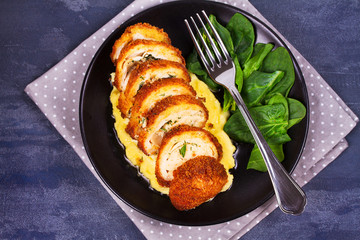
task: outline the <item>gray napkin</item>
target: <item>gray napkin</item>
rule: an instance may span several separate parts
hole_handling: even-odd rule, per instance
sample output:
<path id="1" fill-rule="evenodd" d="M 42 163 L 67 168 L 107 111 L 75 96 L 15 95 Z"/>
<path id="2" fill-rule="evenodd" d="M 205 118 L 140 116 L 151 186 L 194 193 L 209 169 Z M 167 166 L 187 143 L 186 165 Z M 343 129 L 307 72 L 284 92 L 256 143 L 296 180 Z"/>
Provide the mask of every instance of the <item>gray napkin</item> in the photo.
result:
<path id="1" fill-rule="evenodd" d="M 222 224 L 199 227 L 182 226 L 169 224 L 152 219 L 133 210 L 116 197 L 102 182 L 92 166 L 86 154 L 80 134 L 78 116 L 79 96 L 84 76 L 90 62 L 97 50 L 110 33 L 130 17 L 148 8 L 168 1 L 162 0 L 135 0 L 135 1 L 82 43 L 61 61 L 40 77 L 26 87 L 26 92 L 68 143 L 72 146 L 81 159 L 117 203 L 148 239 L 198 239 L 226 239 L 239 238 L 264 218 L 271 212 L 278 207 L 274 197 L 264 204 L 248 214 L 237 219 Z M 348 145 L 344 138 L 355 126 L 359 119 L 345 104 L 316 71 L 290 43 L 286 42 L 302 69 L 308 90 L 310 102 L 310 121 L 309 132 L 305 148 L 300 161 L 293 174 L 294 179 L 302 186 L 306 184 L 339 155 Z M 247 11 L 262 20 L 274 29 L 272 25 L 246 0 L 231 0 L 229 1 L 221 1 Z M 275 30 L 283 39 L 281 35 Z"/>

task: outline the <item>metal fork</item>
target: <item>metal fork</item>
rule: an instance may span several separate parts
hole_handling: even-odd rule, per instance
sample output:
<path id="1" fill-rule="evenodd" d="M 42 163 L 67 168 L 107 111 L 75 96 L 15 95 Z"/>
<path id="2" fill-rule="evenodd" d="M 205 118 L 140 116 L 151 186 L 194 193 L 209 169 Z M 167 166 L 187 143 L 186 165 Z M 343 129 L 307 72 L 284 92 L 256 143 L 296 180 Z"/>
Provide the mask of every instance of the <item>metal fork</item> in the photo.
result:
<path id="1" fill-rule="evenodd" d="M 193 17 L 190 18 L 193 25 L 200 37 L 198 38 L 200 43 L 199 44 L 188 21 L 184 20 L 199 55 L 204 65 L 212 79 L 219 84 L 225 87 L 230 93 L 234 99 L 248 126 L 263 157 L 267 167 L 268 171 L 280 209 L 286 213 L 296 215 L 301 214 L 304 210 L 306 203 L 306 195 L 300 187 L 291 177 L 277 159 L 254 122 L 240 94 L 235 85 L 235 65 L 224 44 L 219 35 L 211 23 L 204 10 L 202 12 L 203 16 L 207 23 L 208 23 L 216 41 L 222 53 L 218 49 L 203 21 L 199 14 L 196 15 L 211 45 L 208 45 L 202 37 L 202 35 Z M 204 47 L 206 53 L 203 53 L 200 44 Z"/>

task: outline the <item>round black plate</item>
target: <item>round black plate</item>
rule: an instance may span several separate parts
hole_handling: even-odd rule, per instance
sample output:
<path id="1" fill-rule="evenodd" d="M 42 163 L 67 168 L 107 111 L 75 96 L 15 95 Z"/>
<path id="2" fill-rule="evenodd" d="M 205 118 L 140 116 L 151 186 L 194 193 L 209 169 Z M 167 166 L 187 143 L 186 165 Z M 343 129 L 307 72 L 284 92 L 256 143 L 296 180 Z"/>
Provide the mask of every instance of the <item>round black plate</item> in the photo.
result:
<path id="1" fill-rule="evenodd" d="M 208 1 L 178 1 L 160 5 L 140 13 L 129 20 L 114 31 L 99 49 L 88 69 L 82 89 L 80 103 L 80 113 L 81 131 L 85 147 L 92 164 L 106 185 L 121 199 L 127 204 L 141 213 L 164 222 L 185 225 L 206 225 L 224 222 L 246 214 L 262 204 L 273 195 L 271 183 L 267 173 L 263 173 L 252 170 L 246 170 L 246 166 L 252 146 L 239 144 L 236 158 L 237 164 L 233 171 L 234 177 L 233 185 L 228 191 L 221 193 L 212 200 L 191 211 L 181 212 L 173 207 L 168 197 L 150 189 L 148 183 L 139 175 L 137 170 L 126 161 L 124 154 L 124 150 L 118 141 L 114 131 L 111 104 L 109 100 L 109 96 L 112 89 L 108 81 L 109 76 L 115 69 L 109 57 L 112 46 L 127 26 L 140 22 L 146 22 L 164 29 L 169 35 L 174 46 L 181 50 L 185 59 L 193 48 L 193 44 L 187 31 L 183 20 L 202 10 L 215 15 L 220 23 L 226 24 L 234 13 L 239 12 L 248 17 L 256 29 L 257 41 L 274 43 L 276 47 L 285 45 L 283 41 L 266 25 L 251 15 L 232 6 Z M 301 154 L 306 138 L 308 122 L 308 116 L 302 122 L 292 128 L 289 133 L 293 140 L 285 145 L 284 149 L 285 153 L 284 167 L 289 171 L 293 170 Z M 308 102 L 305 84 L 300 70 L 294 58 L 293 58 L 296 75 L 296 80 L 291 92 L 290 96 L 303 102 L 308 110 Z"/>

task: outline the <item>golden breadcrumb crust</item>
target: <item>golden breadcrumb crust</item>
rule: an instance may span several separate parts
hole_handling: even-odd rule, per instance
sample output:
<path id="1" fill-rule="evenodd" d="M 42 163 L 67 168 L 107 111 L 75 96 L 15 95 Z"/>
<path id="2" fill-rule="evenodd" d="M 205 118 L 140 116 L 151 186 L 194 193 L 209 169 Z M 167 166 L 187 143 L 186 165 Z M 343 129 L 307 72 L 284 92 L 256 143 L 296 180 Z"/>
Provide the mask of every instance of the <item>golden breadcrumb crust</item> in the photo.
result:
<path id="1" fill-rule="evenodd" d="M 171 45 L 171 41 L 167 33 L 163 31 L 164 30 L 146 23 L 137 23 L 126 28 L 124 32 L 119 39 L 116 40 L 112 48 L 112 52 L 110 55 L 112 62 L 116 63 L 116 61 L 123 47 L 130 42 L 140 37 L 146 39 L 150 39 L 158 41 L 165 42 Z"/>
<path id="2" fill-rule="evenodd" d="M 180 95 L 189 95 L 196 96 L 195 90 L 184 80 L 180 78 L 164 78 L 158 80 L 154 82 L 149 82 L 144 84 L 138 92 L 135 97 L 134 103 L 132 107 L 128 125 L 127 124 L 126 130 L 132 138 L 137 139 L 138 131 L 143 121 L 143 117 L 155 104 L 157 102 L 169 96 Z"/>
<path id="3" fill-rule="evenodd" d="M 192 209 L 209 200 L 216 196 L 227 182 L 228 177 L 224 167 L 218 160 L 211 157 L 204 156 L 200 156 L 189 160 L 179 167 L 174 172 L 174 179 L 171 181 L 169 193 L 170 200 L 175 208 L 181 211 Z"/>
<path id="4" fill-rule="evenodd" d="M 187 70 L 183 64 L 177 62 L 161 59 L 157 60 L 150 60 L 137 64 L 130 74 L 128 82 L 125 90 L 120 94 L 118 107 L 124 116 L 129 116 L 130 109 L 133 105 L 134 100 L 136 94 L 141 86 L 149 82 L 153 82 L 161 78 L 166 78 L 173 77 L 180 78 L 189 83 L 191 79 Z"/>
<path id="5" fill-rule="evenodd" d="M 181 64 L 185 65 L 185 61 L 181 54 L 180 50 L 167 43 L 151 40 L 141 39 L 137 39 L 127 44 L 122 50 L 117 61 L 116 67 L 115 80 L 113 84 L 119 91 L 125 91 L 124 87 L 122 83 L 125 79 L 129 71 L 131 71 L 134 66 L 135 58 L 139 57 L 143 59 L 141 60 L 155 58 L 165 59 L 181 63 Z M 131 66 L 127 66 L 128 63 Z"/>
<path id="6" fill-rule="evenodd" d="M 202 128 L 186 125 L 180 125 L 173 128 L 168 132 L 165 135 L 163 139 L 159 149 L 155 168 L 155 172 L 158 182 L 162 186 L 169 187 L 171 182 L 163 178 L 160 167 L 160 161 L 164 160 L 163 156 L 167 154 L 164 149 L 170 144 L 174 138 L 180 138 L 182 134 L 187 134 L 191 132 L 199 137 L 199 134 L 203 140 L 212 143 L 215 147 L 217 151 L 217 157 L 211 155 L 211 157 L 215 158 L 219 163 L 222 158 L 223 154 L 222 147 L 217 138 L 212 134 L 208 131 Z M 187 141 L 191 142 L 191 138 Z"/>
<path id="7" fill-rule="evenodd" d="M 189 95 L 177 95 L 175 96 L 170 96 L 163 99 L 156 103 L 154 107 L 150 111 L 145 114 L 146 122 L 146 127 L 140 129 L 138 141 L 138 146 L 146 155 L 156 154 L 159 146 L 155 144 L 153 145 L 153 149 L 148 149 L 146 146 L 147 142 L 153 133 L 154 134 L 161 126 L 156 126 L 154 125 L 163 119 L 165 117 L 172 116 L 174 124 L 168 127 L 174 127 L 179 124 L 175 124 L 179 116 L 178 117 L 179 112 L 184 114 L 187 112 L 181 111 L 185 109 L 193 111 L 193 110 L 197 111 L 202 114 L 202 121 L 200 122 L 192 123 L 199 127 L 204 127 L 206 122 L 208 118 L 208 111 L 201 100 Z M 178 122 L 180 123 L 180 119 Z"/>

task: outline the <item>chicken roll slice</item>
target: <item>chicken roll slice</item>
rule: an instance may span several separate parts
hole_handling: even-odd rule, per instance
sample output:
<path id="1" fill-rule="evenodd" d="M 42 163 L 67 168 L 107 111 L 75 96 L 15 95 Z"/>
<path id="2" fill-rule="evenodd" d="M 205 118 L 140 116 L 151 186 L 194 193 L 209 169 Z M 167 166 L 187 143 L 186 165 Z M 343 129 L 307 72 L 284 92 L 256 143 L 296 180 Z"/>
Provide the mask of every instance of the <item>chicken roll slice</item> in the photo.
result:
<path id="1" fill-rule="evenodd" d="M 138 146 L 145 154 L 150 155 L 157 153 L 165 133 L 175 126 L 183 124 L 199 127 L 204 127 L 208 117 L 208 111 L 205 107 L 202 101 L 190 95 L 178 95 L 176 96 L 170 96 L 157 102 L 153 108 L 145 114 L 143 126 L 139 131 Z"/>
<path id="2" fill-rule="evenodd" d="M 137 63 L 142 62 L 153 59 L 165 59 L 177 62 L 185 65 L 185 61 L 181 54 L 180 50 L 167 43 L 151 40 L 138 39 L 131 42 L 124 47 L 121 52 L 117 61 L 116 66 L 115 78 L 113 83 L 116 88 L 121 91 L 125 90 L 129 78 L 129 74 L 133 69 Z"/>
<path id="3" fill-rule="evenodd" d="M 201 128 L 182 125 L 172 129 L 163 138 L 156 161 L 155 174 L 160 185 L 168 187 L 173 179 L 174 178 L 173 171 L 190 159 L 199 156 L 209 156 L 215 158 L 218 162 L 222 157 L 222 147 L 215 136 L 206 130 Z"/>
<path id="4" fill-rule="evenodd" d="M 183 95 L 187 95 L 196 96 L 196 92 L 194 90 L 185 80 L 178 78 L 164 78 L 151 83 L 149 82 L 144 85 L 138 92 L 135 98 L 135 100 L 132 108 L 129 122 L 126 128 L 126 130 L 132 138 L 137 139 L 139 130 L 141 127 L 143 121 L 145 121 L 145 117 L 146 112 L 150 111 L 156 103 L 165 98 L 170 96 Z"/>
<path id="5" fill-rule="evenodd" d="M 174 172 L 174 178 L 171 182 L 169 192 L 170 199 L 174 207 L 180 211 L 192 209 L 213 198 L 220 192 L 228 180 L 228 176 L 224 167 L 217 159 L 205 156 L 198 156 L 200 157 L 192 158 L 177 168 Z"/>
<path id="6" fill-rule="evenodd" d="M 167 33 L 164 32 L 163 29 L 153 26 L 147 23 L 137 23 L 137 24 L 127 27 L 124 32 L 119 39 L 116 40 L 113 46 L 111 55 L 110 56 L 112 62 L 116 63 L 121 51 L 125 45 L 132 41 L 139 39 L 145 39 L 159 41 L 171 44 L 171 41 Z"/>
<path id="7" fill-rule="evenodd" d="M 120 94 L 118 107 L 122 113 L 123 116 L 129 116 L 130 110 L 133 105 L 136 95 L 140 88 L 145 84 L 150 82 L 150 83 L 162 78 L 181 78 L 186 82 L 190 82 L 190 77 L 187 70 L 183 64 L 177 62 L 166 60 L 160 59 L 158 60 L 153 60 L 147 61 L 137 65 L 131 73 L 130 73 L 127 85 L 125 90 Z"/>

